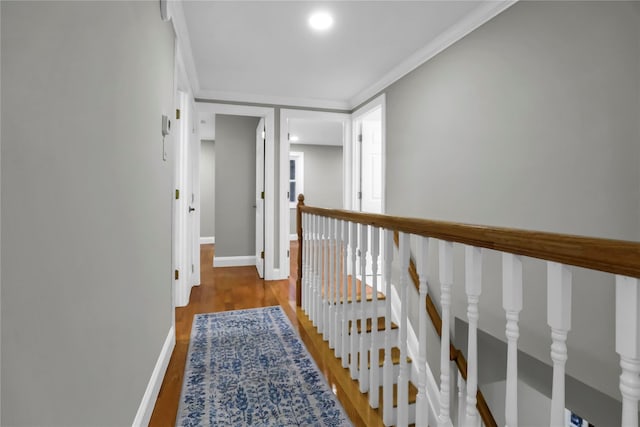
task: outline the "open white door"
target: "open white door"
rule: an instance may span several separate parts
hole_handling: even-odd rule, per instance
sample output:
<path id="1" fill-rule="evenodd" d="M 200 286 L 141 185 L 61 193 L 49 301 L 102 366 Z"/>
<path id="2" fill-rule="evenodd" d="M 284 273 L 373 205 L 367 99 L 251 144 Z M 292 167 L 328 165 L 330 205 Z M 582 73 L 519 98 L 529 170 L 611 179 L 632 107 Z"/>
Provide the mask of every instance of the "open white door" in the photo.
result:
<path id="1" fill-rule="evenodd" d="M 383 213 L 382 178 L 382 111 L 380 106 L 374 110 L 364 116 L 361 120 L 361 147 L 360 151 L 361 155 L 361 199 L 360 210 L 364 212 L 375 213 Z"/>
<path id="2" fill-rule="evenodd" d="M 261 118 L 256 129 L 256 200 L 255 207 L 256 211 L 255 215 L 256 221 L 256 225 L 255 229 L 256 235 L 255 239 L 256 245 L 256 267 L 260 278 L 264 278 L 264 207 L 265 195 L 264 191 L 265 173 L 265 155 L 266 131 L 264 118 Z"/>
<path id="3" fill-rule="evenodd" d="M 195 105 L 190 102 L 185 123 L 189 128 L 189 167 L 188 176 L 189 204 L 187 217 L 188 225 L 188 246 L 189 258 L 187 267 L 189 271 L 189 286 L 195 286 L 200 284 L 200 175 L 200 140 L 197 125 Z"/>

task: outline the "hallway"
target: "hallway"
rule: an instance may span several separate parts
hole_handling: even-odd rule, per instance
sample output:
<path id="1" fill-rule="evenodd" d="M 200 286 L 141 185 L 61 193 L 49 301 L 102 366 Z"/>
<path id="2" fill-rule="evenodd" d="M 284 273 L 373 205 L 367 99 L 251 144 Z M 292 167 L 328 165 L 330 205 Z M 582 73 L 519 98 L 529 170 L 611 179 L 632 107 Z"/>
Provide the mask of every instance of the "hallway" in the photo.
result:
<path id="1" fill-rule="evenodd" d="M 291 242 L 291 278 L 287 280 L 265 282 L 259 278 L 254 267 L 240 267 L 212 268 L 214 245 L 201 245 L 201 285 L 192 289 L 189 306 L 176 308 L 176 344 L 149 425 L 161 427 L 174 425 L 178 407 L 192 323 L 195 314 L 280 305 L 300 335 L 307 348 L 351 419 L 355 426 L 383 426 L 377 411 L 370 409 L 366 396 L 359 393 L 357 384 L 350 379 L 348 371 L 342 368 L 339 361 L 303 313 L 295 308 L 295 277 L 297 273 L 297 242 Z"/>

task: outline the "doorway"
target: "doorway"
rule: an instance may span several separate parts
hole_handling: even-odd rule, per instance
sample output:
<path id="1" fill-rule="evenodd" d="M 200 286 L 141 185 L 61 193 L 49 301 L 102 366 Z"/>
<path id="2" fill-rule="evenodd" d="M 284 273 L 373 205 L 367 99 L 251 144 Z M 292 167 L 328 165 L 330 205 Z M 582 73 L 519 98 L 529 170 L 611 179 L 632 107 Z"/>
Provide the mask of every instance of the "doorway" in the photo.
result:
<path id="1" fill-rule="evenodd" d="M 296 214 L 297 198 L 299 194 L 305 194 L 305 204 L 337 209 L 345 209 L 349 200 L 347 167 L 351 130 L 351 122 L 349 114 L 282 109 L 280 121 L 281 171 L 280 178 L 281 190 L 285 196 L 280 208 L 285 215 L 281 215 L 281 250 L 288 261 L 289 255 L 290 240 L 297 240 L 296 229 Z M 289 277 L 289 262 L 281 265 L 281 271 Z"/>

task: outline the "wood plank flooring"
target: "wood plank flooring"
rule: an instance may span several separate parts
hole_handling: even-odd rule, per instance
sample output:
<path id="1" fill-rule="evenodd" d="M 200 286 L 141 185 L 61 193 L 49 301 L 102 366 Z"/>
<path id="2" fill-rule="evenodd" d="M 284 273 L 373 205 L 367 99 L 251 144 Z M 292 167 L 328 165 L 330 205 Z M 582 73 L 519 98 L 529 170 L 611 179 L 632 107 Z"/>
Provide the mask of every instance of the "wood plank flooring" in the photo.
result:
<path id="1" fill-rule="evenodd" d="M 175 425 L 192 323 L 195 314 L 280 305 L 283 309 L 300 335 L 307 348 L 355 426 L 383 426 L 380 414 L 369 407 L 367 397 L 359 392 L 357 384 L 351 380 L 348 372 L 336 358 L 303 312 L 295 307 L 295 281 L 297 266 L 297 242 L 291 242 L 291 278 L 287 280 L 265 282 L 259 278 L 254 267 L 240 267 L 212 268 L 214 245 L 201 245 L 201 285 L 192 289 L 189 305 L 176 309 L 176 344 L 149 425 L 162 427 Z"/>

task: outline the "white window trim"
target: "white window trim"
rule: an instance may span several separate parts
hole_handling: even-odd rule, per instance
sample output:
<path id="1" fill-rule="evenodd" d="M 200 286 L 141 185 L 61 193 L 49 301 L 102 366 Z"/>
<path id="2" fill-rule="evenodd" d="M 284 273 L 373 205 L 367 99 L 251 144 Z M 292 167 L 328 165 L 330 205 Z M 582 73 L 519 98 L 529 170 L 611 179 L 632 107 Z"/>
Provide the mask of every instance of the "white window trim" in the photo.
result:
<path id="1" fill-rule="evenodd" d="M 296 193 L 298 193 L 294 195 L 294 201 L 290 201 L 290 208 L 296 208 L 298 203 L 297 198 L 298 194 L 304 194 L 304 152 L 289 152 L 289 159 L 296 161 L 296 175 L 295 179 L 296 185 Z M 288 181 L 291 182 L 291 179 Z"/>

